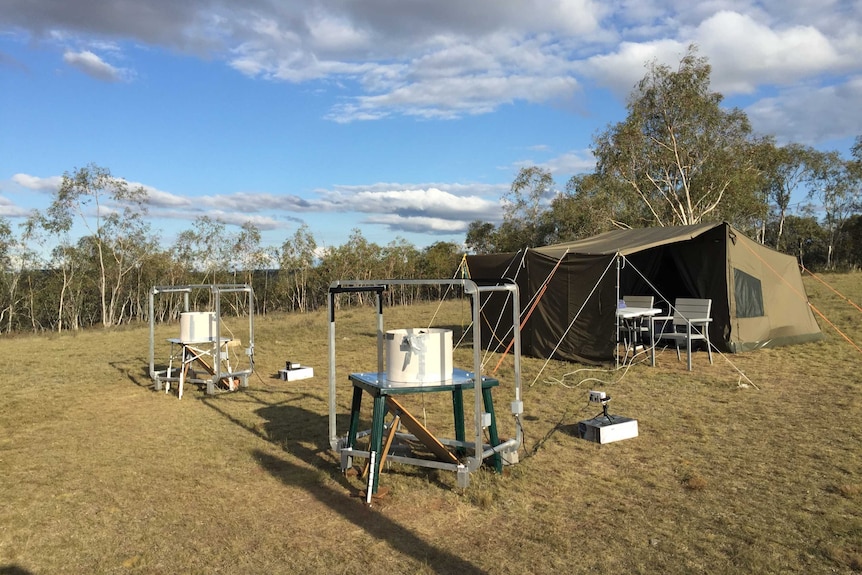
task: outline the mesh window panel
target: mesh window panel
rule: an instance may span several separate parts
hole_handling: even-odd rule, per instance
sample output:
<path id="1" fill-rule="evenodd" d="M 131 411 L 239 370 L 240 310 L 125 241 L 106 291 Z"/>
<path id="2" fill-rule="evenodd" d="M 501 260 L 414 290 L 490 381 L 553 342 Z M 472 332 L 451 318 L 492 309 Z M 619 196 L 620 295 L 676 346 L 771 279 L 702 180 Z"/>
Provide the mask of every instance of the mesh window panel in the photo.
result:
<path id="1" fill-rule="evenodd" d="M 739 318 L 745 318 L 760 317 L 764 316 L 764 308 L 761 281 L 757 278 L 735 268 L 734 269 L 736 316 Z"/>

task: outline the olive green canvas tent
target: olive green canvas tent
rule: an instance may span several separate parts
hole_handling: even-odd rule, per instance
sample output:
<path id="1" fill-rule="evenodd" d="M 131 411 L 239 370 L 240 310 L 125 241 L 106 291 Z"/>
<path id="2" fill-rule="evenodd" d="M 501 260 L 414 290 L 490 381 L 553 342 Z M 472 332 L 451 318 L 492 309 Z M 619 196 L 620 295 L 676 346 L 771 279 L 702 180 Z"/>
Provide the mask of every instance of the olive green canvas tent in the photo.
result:
<path id="1" fill-rule="evenodd" d="M 736 352 L 819 340 L 823 337 L 809 306 L 796 259 L 756 243 L 725 222 L 693 225 L 612 231 L 582 240 L 526 250 L 515 253 L 466 256 L 466 263 L 470 277 L 478 283 L 514 280 L 520 287 L 521 307 L 526 319 L 522 320 L 522 352 L 531 356 L 600 363 L 613 361 L 618 339 L 616 312 L 618 300 L 627 295 L 654 295 L 657 306 L 668 311 L 677 297 L 712 299 L 711 343 L 722 352 Z M 512 324 L 506 325 L 506 300 L 499 293 L 483 301 L 482 320 L 483 346 L 492 347 L 507 344 Z"/>

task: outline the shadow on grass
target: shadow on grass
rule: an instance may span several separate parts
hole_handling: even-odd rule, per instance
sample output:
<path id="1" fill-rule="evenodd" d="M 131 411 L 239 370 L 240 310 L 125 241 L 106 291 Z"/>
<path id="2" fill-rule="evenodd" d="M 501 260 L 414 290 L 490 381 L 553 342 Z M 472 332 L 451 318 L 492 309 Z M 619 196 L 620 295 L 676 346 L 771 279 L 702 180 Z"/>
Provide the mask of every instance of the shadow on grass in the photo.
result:
<path id="1" fill-rule="evenodd" d="M 441 549 L 417 536 L 409 530 L 380 513 L 366 506 L 361 499 L 351 497 L 319 483 L 317 474 L 313 471 L 260 451 L 253 452 L 264 469 L 276 478 L 289 485 L 300 484 L 307 485 L 307 491 L 318 500 L 340 515 L 378 540 L 385 541 L 395 550 L 428 566 L 436 573 L 481 574 L 485 572 L 462 558 Z"/>
<path id="2" fill-rule="evenodd" d="M 303 486 L 307 492 L 349 521 L 376 538 L 387 542 L 394 549 L 429 566 L 437 573 L 480 574 L 487 573 L 462 558 L 440 549 L 419 537 L 399 524 L 365 505 L 358 492 L 340 471 L 339 463 L 331 453 L 328 437 L 328 416 L 309 411 L 292 404 L 309 399 L 325 402 L 325 398 L 311 394 L 298 394 L 285 402 L 269 403 L 260 395 L 266 392 L 256 390 L 238 395 L 231 399 L 259 402 L 263 406 L 254 412 L 266 422 L 261 429 L 239 420 L 220 406 L 219 402 L 204 398 L 203 403 L 240 427 L 264 440 L 281 446 L 285 452 L 308 464 L 311 468 L 295 464 L 259 450 L 252 451 L 255 458 L 267 472 L 288 486 Z M 328 486 L 321 481 L 321 474 L 330 478 L 343 487 L 344 491 Z M 346 427 L 348 415 L 340 423 Z"/>
<path id="3" fill-rule="evenodd" d="M 264 390 L 247 390 L 243 392 L 230 394 L 229 402 L 252 402 L 262 406 L 253 412 L 266 421 L 262 427 L 240 420 L 220 405 L 226 398 L 218 398 L 211 396 L 206 396 L 200 399 L 205 405 L 236 425 L 263 440 L 277 445 L 314 467 L 338 477 L 345 488 L 350 489 L 349 482 L 339 473 L 331 473 L 336 459 L 324 457 L 330 452 L 327 432 L 328 428 L 328 418 L 291 404 L 310 400 L 322 402 L 325 406 L 326 399 L 319 395 L 306 393 L 297 393 L 287 401 L 271 402 L 264 397 L 268 392 Z M 348 415 L 343 415 L 339 423 L 346 426 Z M 313 444 L 313 448 L 305 447 L 309 443 Z"/>
<path id="4" fill-rule="evenodd" d="M 0 575 L 32 575 L 32 572 L 26 569 L 20 567 L 16 565 L 0 565 Z"/>
<path id="5" fill-rule="evenodd" d="M 127 378 L 130 382 L 142 388 L 152 387 L 153 383 L 149 371 L 149 360 L 145 358 L 136 358 L 132 360 L 112 361 L 107 364 Z"/>
<path id="6" fill-rule="evenodd" d="M 264 427 L 266 439 L 281 446 L 288 452 L 298 457 L 307 463 L 331 473 L 334 465 L 340 466 L 340 460 L 325 456 L 333 454 L 328 435 L 329 418 L 328 413 L 322 415 L 290 404 L 273 404 L 261 408 L 255 411 L 265 422 Z M 406 465 L 398 471 L 403 475 L 421 475 L 425 481 L 445 489 L 450 488 L 438 478 L 438 473 L 428 468 Z M 345 433 L 349 426 L 350 414 L 336 414 L 336 429 Z M 308 449 L 309 442 L 313 443 L 315 449 Z M 337 472 L 338 477 L 343 478 L 343 473 Z M 414 452 L 414 456 L 423 457 Z M 393 443 L 393 453 L 396 448 Z M 365 406 L 369 403 L 366 398 Z"/>

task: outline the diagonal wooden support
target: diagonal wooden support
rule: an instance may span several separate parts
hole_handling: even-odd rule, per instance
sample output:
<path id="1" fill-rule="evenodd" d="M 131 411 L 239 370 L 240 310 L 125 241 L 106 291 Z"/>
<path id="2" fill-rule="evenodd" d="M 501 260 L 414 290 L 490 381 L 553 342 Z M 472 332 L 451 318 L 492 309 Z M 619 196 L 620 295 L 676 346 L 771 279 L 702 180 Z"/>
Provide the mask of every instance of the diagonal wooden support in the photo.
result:
<path id="1" fill-rule="evenodd" d="M 396 415 L 395 416 L 390 426 L 389 432 L 385 440 L 379 460 L 381 470 L 382 470 L 388 453 L 400 423 L 400 416 Z M 370 459 L 367 459 L 360 477 L 364 478 L 367 474 L 370 466 Z"/>
<path id="2" fill-rule="evenodd" d="M 386 396 L 386 402 L 389 410 L 396 414 L 401 416 L 402 422 L 406 428 L 434 454 L 439 460 L 454 464 L 458 464 L 458 459 L 423 425 L 398 402 L 391 396 Z"/>

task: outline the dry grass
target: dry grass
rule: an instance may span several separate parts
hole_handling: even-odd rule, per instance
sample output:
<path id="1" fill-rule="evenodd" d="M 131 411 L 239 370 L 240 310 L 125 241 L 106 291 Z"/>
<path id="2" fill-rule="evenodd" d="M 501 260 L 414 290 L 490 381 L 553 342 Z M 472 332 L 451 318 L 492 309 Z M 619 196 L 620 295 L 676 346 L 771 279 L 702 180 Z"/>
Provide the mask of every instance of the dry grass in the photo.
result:
<path id="1" fill-rule="evenodd" d="M 850 573 L 862 571 L 862 412 L 859 368 L 862 355 L 827 327 L 825 342 L 718 358 L 712 367 L 699 352 L 691 375 L 671 352 L 661 355 L 656 370 L 640 363 L 620 372 L 586 371 L 582 366 L 552 362 L 524 359 L 525 442 L 520 464 L 506 468 L 502 477 L 485 470 L 473 474 L 469 488 L 458 490 L 453 473 L 393 465 L 380 480 L 391 492 L 369 509 L 356 496 L 362 481 L 342 475 L 327 440 L 327 326 L 325 314 L 260 318 L 256 325 L 257 374 L 246 391 L 209 397 L 191 386 L 183 400 L 152 391 L 147 371 L 147 330 L 142 328 L 84 332 L 74 336 L 4 338 L 0 360 L 0 573 L 514 573 Z M 345 431 L 349 400 L 348 372 L 374 370 L 374 312 L 348 309 L 337 314 L 339 430 Z M 597 388 L 612 394 L 611 412 L 639 419 L 640 436 L 603 446 L 576 438 L 577 421 L 596 415 L 585 399 L 587 390 Z M 807 282 L 811 301 L 857 342 L 862 342 L 862 315 L 818 283 Z M 442 434 L 452 423 L 444 393 L 409 398 L 408 408 Z M 504 437 L 515 433 L 507 408 L 511 398 L 511 361 L 505 361 L 498 375 L 503 385 L 493 392 Z M 423 325 L 435 306 L 387 310 L 387 328 Z M 315 378 L 287 383 L 273 377 L 287 359 L 314 366 Z M 858 274 L 826 278 L 854 302 L 862 302 L 862 277 Z M 462 305 L 447 306 L 436 323 L 459 327 L 468 313 Z M 160 331 L 158 338 L 173 336 L 174 326 Z M 757 387 L 747 386 L 737 370 L 743 371 Z M 459 349 L 457 363 L 469 362 Z"/>

